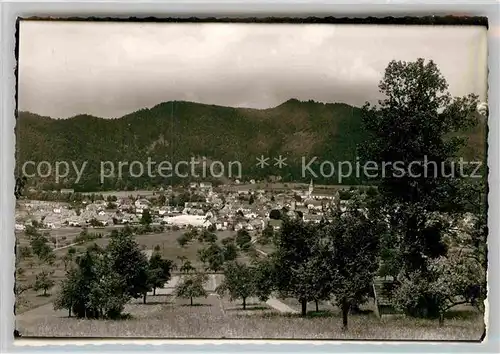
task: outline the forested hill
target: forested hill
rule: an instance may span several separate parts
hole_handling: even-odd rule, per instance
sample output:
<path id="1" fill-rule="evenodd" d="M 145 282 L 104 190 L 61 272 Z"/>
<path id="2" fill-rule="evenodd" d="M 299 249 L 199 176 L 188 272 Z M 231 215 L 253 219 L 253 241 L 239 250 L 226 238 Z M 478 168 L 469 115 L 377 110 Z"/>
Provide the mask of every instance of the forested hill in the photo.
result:
<path id="1" fill-rule="evenodd" d="M 117 167 L 118 161 L 140 161 L 146 166 L 149 157 L 158 163 L 166 159 L 174 164 L 179 161 L 204 156 L 211 161 L 220 161 L 225 163 L 227 176 L 229 161 L 240 161 L 243 168 L 243 179 L 260 178 L 272 175 L 282 176 L 284 181 L 310 181 L 311 175 L 302 178 L 302 157 L 308 161 L 316 155 L 319 161 L 355 161 L 357 144 L 362 141 L 364 135 L 361 128 L 361 109 L 340 103 L 326 104 L 311 101 L 305 102 L 292 99 L 276 107 L 262 110 L 219 106 L 180 101 L 162 103 L 150 109 L 142 109 L 117 119 L 106 119 L 85 115 L 81 115 L 66 119 L 54 119 L 27 112 L 19 112 L 16 129 L 17 165 L 21 166 L 25 161 L 74 162 L 80 167 L 83 161 L 89 161 L 84 174 L 78 185 L 73 185 L 76 174 L 72 172 L 61 186 L 44 185 L 48 188 L 69 187 L 78 190 L 125 189 L 149 187 L 173 183 L 172 178 L 127 178 L 128 167 L 123 169 L 123 179 L 109 178 L 101 186 L 99 175 L 100 161 L 114 161 Z M 470 157 L 482 156 L 484 152 L 484 126 L 479 126 L 469 133 L 470 137 L 466 155 Z M 270 157 L 270 165 L 265 168 L 256 167 L 257 159 L 262 155 Z M 286 165 L 280 169 L 272 166 L 279 154 L 287 158 Z M 314 180 L 318 183 L 338 184 L 337 177 Z M 354 178 L 342 181 L 347 184 L 358 183 Z"/>

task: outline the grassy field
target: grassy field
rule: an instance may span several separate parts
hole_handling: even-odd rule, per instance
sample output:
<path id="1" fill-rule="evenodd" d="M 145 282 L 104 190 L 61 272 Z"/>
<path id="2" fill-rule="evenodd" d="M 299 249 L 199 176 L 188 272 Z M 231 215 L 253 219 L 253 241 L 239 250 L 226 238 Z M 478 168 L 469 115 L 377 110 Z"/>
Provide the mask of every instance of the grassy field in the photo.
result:
<path id="1" fill-rule="evenodd" d="M 16 313 L 22 313 L 33 308 L 52 302 L 58 290 L 58 284 L 64 279 L 65 275 L 64 263 L 62 259 L 67 252 L 74 239 L 82 230 L 78 228 L 71 229 L 58 229 L 49 231 L 50 235 L 60 238 L 62 234 L 66 236 L 64 243 L 60 242 L 58 246 L 63 248 L 55 249 L 56 259 L 53 265 L 49 265 L 38 262 L 36 257 L 32 257 L 20 260 L 17 269 L 22 268 L 22 274 L 16 274 L 16 284 L 21 285 L 26 285 L 33 284 L 37 275 L 43 270 L 54 273 L 50 277 L 56 282 L 56 286 L 50 290 L 46 296 L 41 296 L 41 292 L 36 292 L 31 289 L 25 291 L 18 297 L 18 301 L 16 307 Z M 160 252 L 164 258 L 171 259 L 180 265 L 179 257 L 183 256 L 190 260 L 195 267 L 199 268 L 203 267 L 197 257 L 197 251 L 203 247 L 199 242 L 195 241 L 182 248 L 177 244 L 177 238 L 185 231 L 181 230 L 175 231 L 171 230 L 156 234 L 135 235 L 135 239 L 142 249 L 152 249 L 156 246 L 160 246 Z M 87 243 L 78 245 L 71 245 L 79 252 L 84 252 L 89 245 L 95 243 L 104 248 L 109 242 L 109 238 L 103 237 Z M 29 239 L 22 231 L 15 234 L 21 247 L 29 245 Z M 217 234 L 219 240 L 229 236 L 234 236 L 236 233 L 229 231 L 219 231 Z M 99 232 L 105 235 L 109 234 L 110 229 L 95 229 L 90 232 Z M 249 257 L 243 254 L 239 256 L 238 260 L 244 262 L 249 261 Z"/>
<path id="2" fill-rule="evenodd" d="M 261 338 L 306 339 L 441 340 L 479 340 L 484 330 L 483 315 L 469 307 L 458 308 L 448 313 L 444 326 L 440 327 L 437 321 L 406 318 L 402 316 L 386 316 L 380 319 L 374 315 L 372 302 L 362 306 L 363 314 L 352 314 L 349 318 L 349 331 L 343 332 L 341 328 L 341 315 L 338 308 L 327 302 L 319 303 L 319 312 L 315 312 L 315 302 L 308 303 L 308 315 L 303 318 L 295 314 L 282 313 L 276 306 L 253 299 L 247 299 L 247 310 L 242 309 L 241 300 L 232 302 L 213 293 L 213 288 L 222 281 L 222 275 L 210 275 L 211 284 L 208 297 L 195 299 L 195 306 L 189 306 L 189 300 L 163 294 L 148 297 L 147 304 L 142 304 L 141 298 L 128 303 L 124 311 L 130 315 L 128 319 L 119 321 L 83 320 L 67 317 L 67 311 L 54 311 L 52 303 L 57 286 L 45 297 L 31 290 L 25 291 L 19 298 L 16 320 L 16 326 L 24 336 L 77 337 L 151 337 L 174 338 Z M 168 231 L 160 234 L 139 235 L 134 238 L 143 249 L 152 249 L 158 244 L 163 257 L 177 261 L 177 256 L 185 256 L 199 266 L 195 252 L 202 246 L 196 241 L 182 249 L 175 240 L 183 231 Z M 24 274 L 17 277 L 17 283 L 28 284 L 34 281 L 35 276 L 42 268 L 55 273 L 51 277 L 58 282 L 65 277 L 64 265 L 61 259 L 68 249 L 55 250 L 58 259 L 53 266 L 34 264 L 30 267 L 30 260 L 22 260 L 18 265 L 24 269 Z M 296 311 L 300 311 L 300 303 L 295 299 L 274 299 Z M 92 241 L 104 247 L 109 241 L 107 237 Z M 229 232 L 218 233 L 219 240 L 234 233 Z M 83 251 L 89 244 L 74 246 L 79 251 Z M 18 234 L 20 241 L 26 242 L 24 234 Z M 239 260 L 248 261 L 248 256 L 242 256 Z M 257 248 L 263 247 L 256 243 Z"/>
<path id="3" fill-rule="evenodd" d="M 136 301 L 127 305 L 126 312 L 130 314 L 130 319 L 118 321 L 80 320 L 69 318 L 65 312 L 54 312 L 48 307 L 45 314 L 38 309 L 39 313 L 18 316 L 17 324 L 24 336 L 89 337 L 95 336 L 104 337 L 137 337 L 188 338 L 244 338 L 267 339 L 273 338 L 292 339 L 363 339 L 382 340 L 386 339 L 403 340 L 480 340 L 484 327 L 481 316 L 448 318 L 443 327 L 439 327 L 437 321 L 410 319 L 403 317 L 384 317 L 380 320 L 371 314 L 353 315 L 349 317 L 349 331 L 343 332 L 341 328 L 341 317 L 338 311 L 311 313 L 306 317 L 282 314 L 255 300 L 248 303 L 248 310 L 242 310 L 241 302 L 231 302 L 227 299 L 213 295 L 195 300 L 194 306 L 188 306 L 190 301 L 162 295 L 154 297 L 150 296 L 146 305 Z"/>

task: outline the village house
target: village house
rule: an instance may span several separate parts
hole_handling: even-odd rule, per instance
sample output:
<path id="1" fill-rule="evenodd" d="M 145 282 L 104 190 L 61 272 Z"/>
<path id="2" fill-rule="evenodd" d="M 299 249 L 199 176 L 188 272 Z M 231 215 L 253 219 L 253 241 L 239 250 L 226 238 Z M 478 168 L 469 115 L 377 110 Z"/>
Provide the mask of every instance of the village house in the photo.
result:
<path id="1" fill-rule="evenodd" d="M 134 206 L 135 204 L 136 209 L 149 209 L 151 206 L 151 202 L 148 200 L 143 198 L 135 201 Z"/>
<path id="2" fill-rule="evenodd" d="M 320 223 L 323 217 L 322 215 L 308 214 L 306 216 L 305 214 L 303 218 L 304 222 Z"/>
<path id="3" fill-rule="evenodd" d="M 212 189 L 212 183 L 210 182 L 200 182 L 199 187 L 202 191 L 207 192 L 211 191 Z"/>

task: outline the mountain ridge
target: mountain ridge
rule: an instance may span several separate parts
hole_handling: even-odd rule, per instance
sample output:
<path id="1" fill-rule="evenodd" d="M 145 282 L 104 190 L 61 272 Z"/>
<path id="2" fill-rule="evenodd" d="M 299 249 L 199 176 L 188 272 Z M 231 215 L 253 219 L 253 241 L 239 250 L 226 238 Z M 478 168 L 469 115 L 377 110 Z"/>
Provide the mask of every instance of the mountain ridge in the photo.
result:
<path id="1" fill-rule="evenodd" d="M 155 187 L 167 183 L 184 183 L 185 179 L 150 177 L 136 178 L 126 174 L 122 179 L 110 178 L 101 184 L 99 180 L 100 162 L 145 161 L 150 158 L 154 161 L 177 161 L 202 156 L 225 163 L 240 161 L 243 167 L 243 179 L 263 179 L 270 175 L 280 175 L 284 181 L 308 182 L 312 176 L 304 176 L 301 164 L 302 159 L 316 156 L 319 161 L 356 161 L 357 147 L 365 136 L 361 126 L 361 109 L 344 103 L 328 103 L 290 99 L 275 107 L 263 109 L 230 107 L 185 101 L 169 101 L 160 103 L 150 108 L 144 108 L 114 119 L 104 118 L 83 114 L 64 119 L 57 119 L 23 111 L 19 112 L 16 127 L 16 160 L 18 171 L 26 161 L 47 161 L 52 164 L 58 161 L 88 162 L 89 166 L 83 179 L 76 185 L 70 176 L 57 185 L 48 179 L 43 180 L 34 178 L 34 183 L 49 188 L 71 187 L 81 191 Z M 470 138 L 464 153 L 469 158 L 482 158 L 485 154 L 485 128 L 483 123 L 466 133 Z M 264 169 L 256 166 L 256 158 L 262 155 L 269 157 L 271 161 L 281 155 L 287 158 L 287 165 L 280 169 L 271 164 Z M 330 178 L 319 179 L 317 183 L 336 184 L 335 175 Z M 348 184 L 360 184 L 357 178 L 348 178 L 344 182 Z"/>

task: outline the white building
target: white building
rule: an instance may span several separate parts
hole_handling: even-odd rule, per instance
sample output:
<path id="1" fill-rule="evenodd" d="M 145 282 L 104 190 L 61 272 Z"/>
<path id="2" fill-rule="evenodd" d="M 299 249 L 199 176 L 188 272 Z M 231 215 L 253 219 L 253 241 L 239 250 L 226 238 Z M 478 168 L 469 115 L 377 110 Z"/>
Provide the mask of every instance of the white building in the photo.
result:
<path id="1" fill-rule="evenodd" d="M 175 225 L 181 227 L 193 226 L 194 227 L 207 227 L 212 224 L 207 220 L 205 216 L 201 215 L 192 215 L 185 214 L 169 217 L 164 217 L 163 220 L 166 224 L 171 225 Z"/>
<path id="2" fill-rule="evenodd" d="M 151 204 L 147 199 L 137 199 L 134 204 L 137 209 L 149 209 Z"/>

